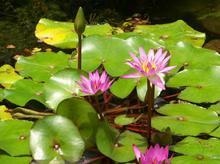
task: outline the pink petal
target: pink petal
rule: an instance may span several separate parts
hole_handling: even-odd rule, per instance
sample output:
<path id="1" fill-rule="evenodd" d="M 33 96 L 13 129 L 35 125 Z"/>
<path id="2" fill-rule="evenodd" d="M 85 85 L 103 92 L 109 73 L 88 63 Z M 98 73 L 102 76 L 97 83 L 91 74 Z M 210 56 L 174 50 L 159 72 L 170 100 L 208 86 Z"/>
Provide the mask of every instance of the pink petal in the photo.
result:
<path id="1" fill-rule="evenodd" d="M 147 60 L 147 56 L 145 52 L 144 48 L 140 47 L 139 50 L 141 60 L 143 61 Z"/>
<path id="2" fill-rule="evenodd" d="M 133 144 L 133 150 L 135 154 L 137 161 L 139 161 L 141 156 L 141 152 L 140 151 L 135 144 L 134 146 Z"/>
<path id="3" fill-rule="evenodd" d="M 152 49 L 150 49 L 148 53 L 148 60 L 151 61 L 154 59 L 154 50 Z"/>
<path id="4" fill-rule="evenodd" d="M 103 83 L 107 80 L 107 75 L 106 71 L 103 71 L 103 72 L 100 78 L 100 82 Z"/>
<path id="5" fill-rule="evenodd" d="M 132 53 L 130 53 L 130 56 L 133 58 L 134 62 L 135 62 L 140 65 L 141 65 L 141 64 L 138 58 Z"/>
<path id="6" fill-rule="evenodd" d="M 155 62 L 159 59 L 163 52 L 162 50 L 164 49 L 160 48 L 159 48 L 156 53 L 155 56 Z"/>
<path id="7" fill-rule="evenodd" d="M 165 67 L 164 69 L 160 71 L 162 73 L 166 73 L 175 68 L 177 67 L 175 66 L 168 66 L 170 67 Z"/>
<path id="8" fill-rule="evenodd" d="M 126 75 L 120 76 L 123 78 L 139 78 L 144 76 L 138 72 L 137 73 L 133 73 Z"/>
<path id="9" fill-rule="evenodd" d="M 152 76 L 149 76 L 148 78 L 152 84 L 156 85 L 157 86 L 163 90 L 165 90 L 165 88 L 164 81 L 160 78 L 161 77 L 156 74 Z"/>

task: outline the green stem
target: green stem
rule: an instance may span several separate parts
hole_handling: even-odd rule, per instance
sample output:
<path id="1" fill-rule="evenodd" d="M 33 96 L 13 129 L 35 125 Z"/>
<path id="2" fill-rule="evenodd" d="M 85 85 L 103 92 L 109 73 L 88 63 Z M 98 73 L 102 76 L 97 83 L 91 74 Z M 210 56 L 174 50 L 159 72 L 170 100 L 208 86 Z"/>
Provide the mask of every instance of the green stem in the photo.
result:
<path id="1" fill-rule="evenodd" d="M 102 121 L 104 119 L 102 113 L 99 102 L 98 97 L 97 95 L 93 96 L 95 97 L 96 108 L 100 118 Z"/>
<path id="2" fill-rule="evenodd" d="M 14 119 L 15 118 L 26 119 L 40 119 L 44 118 L 44 116 L 34 115 L 26 115 L 22 113 L 17 113 L 13 114 Z"/>
<path id="3" fill-rule="evenodd" d="M 81 66 L 82 60 L 81 62 L 82 51 L 81 53 L 82 47 L 82 37 L 81 36 L 83 35 L 78 34 L 78 69 L 81 70 Z"/>
<path id="4" fill-rule="evenodd" d="M 147 78 L 147 94 L 146 98 L 148 99 L 146 99 L 147 105 L 147 116 L 148 132 L 148 142 L 150 146 L 151 143 L 151 124 L 152 112 L 154 109 L 154 92 L 155 88 L 153 84 L 151 87 L 151 84 L 149 80 Z"/>
<path id="5" fill-rule="evenodd" d="M 54 113 L 51 113 L 39 112 L 25 108 L 19 107 L 15 109 L 14 112 L 19 111 L 23 112 L 27 114 L 36 115 L 47 116 L 54 115 Z"/>

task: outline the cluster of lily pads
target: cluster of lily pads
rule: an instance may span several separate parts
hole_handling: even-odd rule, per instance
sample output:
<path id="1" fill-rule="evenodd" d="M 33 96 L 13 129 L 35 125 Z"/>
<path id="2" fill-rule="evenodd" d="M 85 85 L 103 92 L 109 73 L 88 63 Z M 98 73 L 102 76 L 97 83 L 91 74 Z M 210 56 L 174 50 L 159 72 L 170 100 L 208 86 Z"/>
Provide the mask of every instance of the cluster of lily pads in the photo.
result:
<path id="1" fill-rule="evenodd" d="M 118 100 L 128 99 L 130 94 L 136 94 L 139 100 L 144 104 L 147 91 L 147 81 L 146 77 L 131 79 L 122 77 L 134 71 L 125 63 L 127 59 L 131 59 L 129 52 L 137 54 L 140 46 L 147 51 L 152 48 L 162 48 L 168 50 L 171 56 L 169 66 L 176 66 L 165 78 L 167 87 L 175 89 L 178 93 L 178 101 L 168 103 L 155 111 L 159 114 L 152 118 L 152 127 L 157 130 L 163 132 L 169 127 L 173 136 L 177 141 L 168 146 L 173 153 L 172 163 L 220 163 L 220 151 L 218 147 L 220 143 L 220 120 L 218 114 L 220 114 L 220 63 L 220 57 L 218 53 L 201 47 L 205 40 L 205 34 L 194 30 L 181 20 L 172 23 L 157 25 L 137 25 L 133 32 L 124 32 L 119 28 L 112 27 L 108 24 L 98 25 L 87 25 L 83 34 L 82 45 L 82 70 L 77 69 L 77 56 L 74 50 L 72 54 L 67 54 L 61 51 L 57 52 L 38 52 L 30 56 L 19 56 L 14 68 L 9 65 L 0 66 L 0 83 L 2 87 L 0 91 L 0 98 L 6 105 L 0 106 L 0 161 L 5 164 L 14 163 L 28 164 L 32 159 L 40 163 L 63 163 L 68 162 L 73 163 L 83 159 L 83 153 L 91 148 L 96 147 L 103 154 L 114 161 L 121 163 L 133 161 L 135 157 L 132 146 L 134 144 L 143 151 L 148 145 L 146 138 L 142 135 L 133 131 L 124 129 L 119 130 L 113 127 L 111 122 L 105 119 L 105 115 L 98 115 L 97 107 L 107 112 L 111 94 Z M 42 18 L 37 25 L 35 34 L 38 39 L 49 45 L 63 49 L 77 49 L 78 36 L 74 29 L 74 23 L 60 22 Z M 109 90 L 95 97 L 87 96 L 81 92 L 79 82 L 82 77 L 98 69 L 106 71 L 113 81 Z M 139 119 L 120 115 L 115 118 L 115 123 L 124 126 L 135 123 Z M 161 95 L 161 90 L 156 88 L 155 97 Z M 96 101 L 96 105 L 90 103 Z"/>

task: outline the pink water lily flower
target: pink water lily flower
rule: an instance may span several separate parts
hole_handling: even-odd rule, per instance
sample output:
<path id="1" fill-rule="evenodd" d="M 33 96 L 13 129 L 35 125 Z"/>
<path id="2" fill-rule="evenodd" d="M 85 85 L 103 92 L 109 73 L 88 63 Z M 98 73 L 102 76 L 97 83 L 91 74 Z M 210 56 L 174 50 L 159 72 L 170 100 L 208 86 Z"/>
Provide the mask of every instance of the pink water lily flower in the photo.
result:
<path id="1" fill-rule="evenodd" d="M 85 77 L 86 76 L 81 75 L 81 79 L 78 83 L 81 88 L 81 91 L 86 94 L 95 94 L 99 92 L 104 92 L 109 89 L 112 83 L 109 78 L 106 72 L 107 71 L 103 71 L 100 77 L 97 69 L 94 73 L 89 72 L 89 78 Z"/>
<path id="2" fill-rule="evenodd" d="M 158 49 L 156 53 L 155 53 L 153 49 L 150 49 L 148 53 L 149 54 L 146 54 L 143 48 L 139 48 L 140 57 L 139 58 L 137 57 L 132 53 L 130 53 L 130 55 L 133 59 L 133 61 L 127 61 L 127 64 L 131 67 L 137 70 L 138 72 L 122 76 L 124 78 L 134 78 L 147 77 L 151 83 L 157 86 L 163 90 L 165 89 L 165 85 L 164 81 L 162 77 L 163 75 L 171 70 L 177 66 L 169 66 L 167 67 L 168 62 L 171 56 L 167 56 L 167 51 L 163 52 L 162 48 Z"/>
<path id="3" fill-rule="evenodd" d="M 155 147 L 152 146 L 148 149 L 147 149 L 145 153 L 143 153 L 134 145 L 133 144 L 133 148 L 137 161 L 141 164 L 170 164 L 171 159 L 168 158 L 169 153 L 169 149 L 167 145 L 165 148 L 161 147 L 157 144 L 156 143 Z"/>

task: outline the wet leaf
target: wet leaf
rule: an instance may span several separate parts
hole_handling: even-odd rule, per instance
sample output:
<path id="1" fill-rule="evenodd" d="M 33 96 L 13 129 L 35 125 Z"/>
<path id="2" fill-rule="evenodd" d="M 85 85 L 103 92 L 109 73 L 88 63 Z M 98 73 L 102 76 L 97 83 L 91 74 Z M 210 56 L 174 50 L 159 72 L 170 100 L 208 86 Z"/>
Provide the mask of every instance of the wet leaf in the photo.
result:
<path id="1" fill-rule="evenodd" d="M 84 100 L 85 99 L 73 97 L 65 100 L 60 103 L 57 108 L 57 114 L 68 118 L 73 121 L 73 122 L 78 128 L 81 135 L 85 142 L 87 148 L 90 147 L 95 146 L 95 135 L 97 130 L 99 119 L 98 121 L 98 117 L 97 113 L 90 103 Z"/>
<path id="2" fill-rule="evenodd" d="M 218 164 L 220 163 L 220 159 L 215 159 L 201 156 L 197 155 L 198 156 L 178 156 L 173 158 L 172 160 L 172 164 L 187 164 L 185 163 L 191 164 L 189 163 L 194 164 Z"/>
<path id="3" fill-rule="evenodd" d="M 30 77 L 34 80 L 39 81 L 46 81 L 53 75 L 57 72 L 65 68 L 67 68 L 71 67 L 69 59 L 70 59 L 70 55 L 65 54 L 62 52 L 55 53 L 53 52 L 39 52 L 29 57 L 22 57 L 24 56 L 19 57 L 19 58 L 16 64 L 16 70 L 19 71 L 20 74 L 25 77 Z"/>
<path id="4" fill-rule="evenodd" d="M 13 84 L 17 81 L 23 78 L 24 77 L 22 77 L 16 73 L 13 67 L 9 65 L 6 64 L 0 67 L 0 84 L 6 88 L 10 88 L 12 84 Z"/>
<path id="5" fill-rule="evenodd" d="M 152 121 L 152 126 L 157 129 L 161 131 L 165 130 L 169 126 L 171 130 L 174 135 L 178 135 L 182 136 L 189 135 L 196 136 L 200 134 L 201 133 L 209 133 L 213 130 L 218 126 L 220 122 L 218 117 L 216 113 L 214 112 L 198 106 L 190 104 L 169 104 L 164 106 L 157 110 L 157 112 L 166 116 L 158 116 L 153 118 Z"/>
<path id="6" fill-rule="evenodd" d="M 33 127 L 31 131 L 30 140 L 30 145 L 32 154 L 34 159 L 40 162 L 45 162 L 46 160 L 49 164 L 49 161 L 53 160 L 58 157 L 63 157 L 61 158 L 69 162 L 76 162 L 79 160 L 83 153 L 84 149 L 84 141 L 83 141 L 77 128 L 70 120 L 64 117 L 56 115 L 57 116 L 50 116 L 46 117 L 43 119 L 36 122 Z"/>
<path id="7" fill-rule="evenodd" d="M 101 122 L 96 135 L 96 140 L 97 146 L 100 152 L 102 153 L 113 160 L 121 163 L 122 162 L 127 162 L 132 160 L 135 158 L 134 153 L 132 148 L 132 144 L 134 144 L 138 146 L 138 147 L 142 149 L 146 149 L 147 146 L 146 139 L 139 134 L 133 132 L 127 131 L 124 132 L 120 134 L 117 130 L 109 126 L 106 122 Z"/>
<path id="8" fill-rule="evenodd" d="M 1 130 L 0 137 L 0 149 L 4 150 L 5 151 L 12 156 L 26 155 L 30 155 L 29 140 L 29 133 L 33 122 L 21 120 L 6 120 L 4 121 L 0 121 L 0 132 Z M 1 155 L 0 158 L 1 160 Z"/>
<path id="9" fill-rule="evenodd" d="M 65 69 L 63 70 L 58 72 L 53 76 L 44 84 L 44 88 L 46 103 L 51 108 L 54 110 L 56 110 L 57 105 L 63 100 L 70 97 L 77 96 L 79 93 L 80 89 L 77 83 L 78 80 L 79 82 L 80 76 L 80 71 L 79 71 L 75 69 Z"/>
<path id="10" fill-rule="evenodd" d="M 191 69 L 182 71 L 178 73 L 169 80 L 167 84 L 170 87 L 177 87 L 186 86 L 186 89 L 182 91 L 178 97 L 179 98 L 185 100 L 186 100 L 197 103 L 208 102 L 212 103 L 216 102 L 220 100 L 220 84 L 219 86 L 220 80 L 220 67 L 218 66 L 214 66 L 206 69 Z"/>
<path id="11" fill-rule="evenodd" d="M 19 164 L 30 164 L 30 163 L 32 159 L 31 157 L 13 157 L 6 155 L 0 155 L 0 160 L 2 164 L 16 164 L 14 163 Z"/>
<path id="12" fill-rule="evenodd" d="M 42 17 L 36 27 L 36 29 L 35 34 L 37 38 L 46 43 L 53 46 L 60 48 L 76 48 L 78 41 L 76 32 L 74 30 L 74 24 L 69 22 L 63 22 L 55 21 L 43 18 Z M 112 27 L 108 24 L 104 24 L 102 25 L 87 25 L 84 34 L 86 36 L 98 34 L 96 35 L 111 35 L 112 31 Z"/>
<path id="13" fill-rule="evenodd" d="M 3 120 L 8 120 L 12 119 L 12 115 L 8 112 L 7 113 L 8 108 L 7 110 L 6 106 L 2 105 L 0 107 L 0 120 L 5 121 Z"/>
<path id="14" fill-rule="evenodd" d="M 22 79 L 13 84 L 10 89 L 5 89 L 4 92 L 4 98 L 13 103 L 20 106 L 24 106 L 25 104 L 31 100 L 36 100 L 44 104 L 45 100 L 44 98 L 43 85 L 40 83 L 35 82 L 29 79 Z"/>
<path id="15" fill-rule="evenodd" d="M 205 40 L 205 34 L 197 31 L 192 28 L 185 23 L 184 21 L 180 20 L 177 21 L 172 23 L 171 23 L 156 25 L 137 25 L 135 28 L 134 32 L 141 34 L 145 37 L 159 42 L 160 43 L 166 45 L 171 45 L 176 43 L 180 41 L 183 41 L 192 43 L 194 45 L 198 46 L 202 46 Z"/>
<path id="16" fill-rule="evenodd" d="M 135 122 L 137 120 L 133 117 L 128 117 L 125 115 L 121 115 L 117 116 L 114 120 L 114 123 L 122 126 L 127 125 L 128 125 Z"/>

